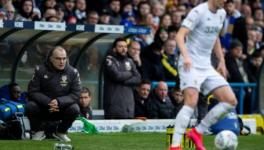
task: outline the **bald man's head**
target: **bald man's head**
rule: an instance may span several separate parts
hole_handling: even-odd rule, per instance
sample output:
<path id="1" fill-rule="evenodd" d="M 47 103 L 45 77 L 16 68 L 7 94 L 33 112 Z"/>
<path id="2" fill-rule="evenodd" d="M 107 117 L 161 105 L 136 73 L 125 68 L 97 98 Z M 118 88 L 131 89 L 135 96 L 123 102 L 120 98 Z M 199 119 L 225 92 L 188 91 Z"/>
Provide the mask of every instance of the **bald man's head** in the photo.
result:
<path id="1" fill-rule="evenodd" d="M 161 101 L 162 100 L 163 100 L 167 97 L 168 93 L 168 86 L 166 82 L 161 81 L 159 82 L 158 83 L 158 84 L 155 90 L 155 92 Z"/>

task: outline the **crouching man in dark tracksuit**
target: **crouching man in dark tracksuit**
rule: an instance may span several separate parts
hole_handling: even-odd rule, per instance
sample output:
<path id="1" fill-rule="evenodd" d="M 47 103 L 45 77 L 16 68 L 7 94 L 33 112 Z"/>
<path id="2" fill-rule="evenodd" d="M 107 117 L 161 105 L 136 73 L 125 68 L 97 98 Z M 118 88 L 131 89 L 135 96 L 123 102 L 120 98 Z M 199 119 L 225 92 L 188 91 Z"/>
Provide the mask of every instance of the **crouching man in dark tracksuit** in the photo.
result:
<path id="1" fill-rule="evenodd" d="M 80 109 L 78 105 L 80 90 L 81 90 L 79 73 L 76 69 L 69 65 L 67 58 L 67 54 L 65 49 L 57 45 L 54 49 L 50 51 L 44 64 L 36 67 L 35 72 L 32 79 L 29 84 L 28 88 L 29 96 L 29 101 L 26 107 L 26 113 L 29 118 L 31 126 L 32 132 L 32 140 L 42 140 L 46 137 L 43 126 L 43 122 L 52 120 L 55 123 L 59 121 L 56 132 L 52 134 L 53 136 L 61 141 L 68 142 L 72 140 L 66 135 L 67 131 L 71 126 L 73 122 L 80 113 Z"/>

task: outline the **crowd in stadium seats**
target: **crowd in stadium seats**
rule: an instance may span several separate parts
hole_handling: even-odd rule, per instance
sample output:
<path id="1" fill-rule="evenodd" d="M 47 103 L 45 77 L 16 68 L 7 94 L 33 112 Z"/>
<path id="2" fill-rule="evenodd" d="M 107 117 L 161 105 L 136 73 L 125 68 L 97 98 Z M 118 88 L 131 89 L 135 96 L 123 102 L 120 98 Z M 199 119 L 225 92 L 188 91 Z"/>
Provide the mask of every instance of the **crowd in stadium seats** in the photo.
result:
<path id="1" fill-rule="evenodd" d="M 203 1 L 201 0 L 97 0 L 96 2 L 83 0 L 33 0 L 4 0 L 0 2 L 0 18 L 4 20 L 29 21 L 38 21 L 65 22 L 69 24 L 109 24 L 130 26 L 135 25 L 143 25 L 147 26 L 151 29 L 151 33 L 147 35 L 141 35 L 133 36 L 129 42 L 128 55 L 134 62 L 138 71 L 141 75 L 142 79 L 146 79 L 152 81 L 178 81 L 177 61 L 179 56 L 179 52 L 175 40 L 176 34 L 184 18 L 193 7 Z M 263 62 L 264 54 L 263 32 L 264 26 L 264 17 L 262 3 L 258 0 L 227 0 L 225 7 L 227 14 L 221 36 L 221 41 L 225 55 L 227 67 L 229 73 L 228 78 L 228 82 L 241 82 L 248 83 L 257 81 L 260 68 Z M 252 90 L 249 88 L 245 90 L 246 107 L 249 103 L 249 96 Z M 217 61 L 213 55 L 212 62 L 216 67 Z M 244 114 L 249 112 L 246 108 Z"/>

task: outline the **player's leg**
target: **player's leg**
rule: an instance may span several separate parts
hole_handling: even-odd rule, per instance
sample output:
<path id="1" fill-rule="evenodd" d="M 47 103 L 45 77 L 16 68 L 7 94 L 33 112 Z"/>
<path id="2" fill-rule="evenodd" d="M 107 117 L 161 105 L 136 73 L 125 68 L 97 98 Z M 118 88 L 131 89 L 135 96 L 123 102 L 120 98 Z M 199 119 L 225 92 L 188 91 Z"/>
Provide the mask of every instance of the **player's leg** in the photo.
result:
<path id="1" fill-rule="evenodd" d="M 235 107 L 236 103 L 236 99 L 234 94 L 228 84 L 226 80 L 218 73 L 212 68 L 210 69 L 202 70 L 204 72 L 199 72 L 206 74 L 206 79 L 203 83 L 201 87 L 203 93 L 206 95 L 209 93 L 211 93 L 222 101 L 209 111 L 196 128 L 193 128 L 189 133 L 188 131 L 187 136 L 193 140 L 196 146 L 196 150 L 205 150 L 205 148 L 203 145 L 202 136 L 208 129 L 211 125 L 217 122 L 219 118 L 230 110 Z"/>
<path id="2" fill-rule="evenodd" d="M 200 75 L 195 68 L 191 68 L 189 72 L 185 72 L 183 68 L 184 67 L 179 67 L 180 77 L 180 86 L 183 91 L 184 99 L 184 105 L 178 113 L 175 120 L 174 131 L 172 142 L 172 146 L 171 146 L 170 150 L 181 150 L 180 146 L 183 134 L 184 134 L 188 125 L 189 125 L 190 119 L 194 112 L 194 107 L 196 107 L 198 99 L 198 95 L 201 83 L 202 83 L 204 79 L 202 79 Z"/>
<path id="3" fill-rule="evenodd" d="M 198 100 L 198 90 L 194 88 L 188 88 L 183 91 L 184 96 L 184 105 L 181 109 L 177 115 L 175 120 L 174 131 L 172 142 L 172 144 L 170 150 L 181 150 L 180 146 L 183 134 L 185 133 L 187 127 L 188 127 L 190 120 L 190 119 L 194 112 L 194 108 L 196 107 Z"/>
<path id="4" fill-rule="evenodd" d="M 211 109 L 201 122 L 196 128 L 196 129 L 198 132 L 203 134 L 210 126 L 214 124 L 218 121 L 220 117 L 224 115 L 236 107 L 237 101 L 235 95 L 230 87 L 231 86 L 221 86 L 223 87 L 216 88 L 212 93 L 219 101 L 219 103 Z"/>

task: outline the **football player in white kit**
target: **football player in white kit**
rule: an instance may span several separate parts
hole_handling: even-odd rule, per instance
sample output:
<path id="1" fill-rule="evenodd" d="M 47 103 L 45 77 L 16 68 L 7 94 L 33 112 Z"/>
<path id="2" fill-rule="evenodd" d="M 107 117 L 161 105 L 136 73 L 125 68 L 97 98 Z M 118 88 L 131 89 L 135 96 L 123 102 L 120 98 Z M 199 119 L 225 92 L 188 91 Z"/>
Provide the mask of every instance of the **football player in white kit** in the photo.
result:
<path id="1" fill-rule="evenodd" d="M 176 41 L 180 49 L 181 55 L 179 61 L 180 86 L 184 93 L 184 105 L 177 115 L 175 121 L 174 133 L 170 150 L 183 150 L 180 146 L 182 138 L 182 136 L 185 132 L 198 101 L 198 93 L 201 92 L 205 95 L 211 93 L 220 101 L 215 107 L 211 109 L 201 122 L 197 126 L 186 133 L 187 137 L 194 141 L 197 150 L 206 150 L 203 144 L 202 135 L 212 125 L 218 121 L 220 117 L 236 107 L 237 100 L 232 90 L 224 77 L 226 76 L 226 70 L 224 57 L 219 38 L 219 33 L 223 25 L 226 14 L 225 10 L 222 8 L 226 0 L 208 0 L 208 1 L 200 4 L 191 10 L 184 20 L 180 29 L 177 34 Z M 211 53 L 214 52 L 218 59 L 219 63 L 216 71 L 211 64 Z"/>

